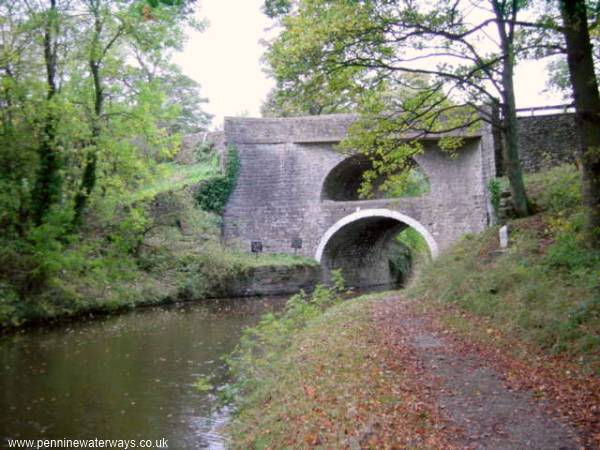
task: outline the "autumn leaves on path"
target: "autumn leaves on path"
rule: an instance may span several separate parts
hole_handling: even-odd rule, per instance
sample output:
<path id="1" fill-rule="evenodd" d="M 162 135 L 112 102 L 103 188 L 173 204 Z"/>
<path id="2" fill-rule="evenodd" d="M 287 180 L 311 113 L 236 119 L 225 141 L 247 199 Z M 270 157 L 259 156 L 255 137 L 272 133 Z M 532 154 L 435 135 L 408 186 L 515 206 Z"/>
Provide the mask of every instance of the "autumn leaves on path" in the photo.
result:
<path id="1" fill-rule="evenodd" d="M 518 380 L 528 375 L 522 370 L 522 361 L 515 360 L 499 347 L 485 349 L 457 336 L 443 327 L 434 314 L 417 311 L 414 305 L 399 299 L 390 298 L 374 303 L 374 319 L 382 340 L 389 351 L 388 358 L 403 362 L 403 378 L 413 384 L 420 393 L 421 408 L 428 413 L 428 421 L 434 423 L 440 446 L 473 449 L 564 449 L 597 448 L 600 430 L 597 429 L 600 410 L 597 396 L 600 389 L 597 378 L 586 378 L 575 398 L 560 394 L 562 387 L 551 387 L 561 380 L 549 375 L 547 379 L 532 365 L 531 380 Z M 548 389 L 542 394 L 532 386 L 527 386 L 532 380 Z M 582 409 L 591 410 L 587 420 L 581 419 Z M 377 437 L 372 435 L 372 444 L 376 443 Z M 517 368 L 510 367 L 512 362 Z"/>
<path id="2" fill-rule="evenodd" d="M 464 449 L 530 449 L 535 450 L 598 449 L 600 441 L 600 378 L 565 355 L 549 355 L 513 334 L 506 336 L 489 321 L 456 308 L 403 298 L 398 291 L 368 295 L 336 304 L 286 334 L 282 330 L 292 322 L 272 318 L 269 334 L 263 334 L 263 342 L 273 342 L 259 352 L 245 355 L 247 390 L 237 414 L 228 426 L 231 448 L 250 449 L 420 449 L 435 450 Z"/>

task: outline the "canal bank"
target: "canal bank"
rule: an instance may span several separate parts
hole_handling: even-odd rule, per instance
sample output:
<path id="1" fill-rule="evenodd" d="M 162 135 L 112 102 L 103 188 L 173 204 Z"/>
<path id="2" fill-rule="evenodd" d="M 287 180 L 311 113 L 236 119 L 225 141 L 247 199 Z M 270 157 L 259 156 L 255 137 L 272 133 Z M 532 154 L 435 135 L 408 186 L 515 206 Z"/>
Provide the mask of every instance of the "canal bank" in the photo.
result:
<path id="1" fill-rule="evenodd" d="M 261 344 L 244 341 L 233 366 L 237 371 L 238 412 L 226 428 L 232 449 L 266 448 L 419 448 L 435 450 L 483 447 L 490 448 L 598 448 L 597 423 L 593 413 L 598 405 L 599 380 L 573 362 L 565 361 L 496 331 L 490 337 L 489 324 L 474 316 L 463 314 L 461 318 L 469 328 L 461 331 L 448 323 L 459 315 L 457 308 L 426 303 L 397 291 L 367 295 L 344 302 L 336 302 L 324 312 L 315 314 L 310 305 L 297 303 L 278 320 L 265 321 L 246 334 Z"/>
<path id="2" fill-rule="evenodd" d="M 0 261 L 4 262 L 0 283 L 0 328 L 7 329 L 93 314 L 104 314 L 120 312 L 142 306 L 215 298 L 242 297 L 291 294 L 301 289 L 310 290 L 321 280 L 320 267 L 313 259 L 291 255 L 253 255 L 235 247 L 225 247 L 221 244 L 220 217 L 199 208 L 194 198 L 198 185 L 194 184 L 180 189 L 163 192 L 138 201 L 140 210 L 139 224 L 129 231 L 129 242 L 124 252 L 121 236 L 107 234 L 106 230 L 89 229 L 72 243 L 63 243 L 50 253 L 34 256 L 19 254 L 7 244 L 0 253 Z M 42 263 L 43 267 L 27 273 L 22 266 Z"/>

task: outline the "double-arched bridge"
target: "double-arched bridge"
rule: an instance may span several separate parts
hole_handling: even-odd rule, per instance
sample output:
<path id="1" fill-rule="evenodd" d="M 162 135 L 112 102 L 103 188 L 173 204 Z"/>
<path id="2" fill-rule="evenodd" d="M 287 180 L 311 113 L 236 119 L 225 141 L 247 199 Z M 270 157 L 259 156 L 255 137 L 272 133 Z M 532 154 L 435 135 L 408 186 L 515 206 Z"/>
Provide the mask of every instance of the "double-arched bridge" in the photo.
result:
<path id="1" fill-rule="evenodd" d="M 451 156 L 438 147 L 439 136 L 423 138 L 424 152 L 414 158 L 428 182 L 428 191 L 419 196 L 362 200 L 356 195 L 363 173 L 371 164 L 362 155 L 343 155 L 333 147 L 346 136 L 349 127 L 356 118 L 352 115 L 325 115 L 293 118 L 226 118 L 224 128 L 225 143 L 236 145 L 242 165 L 236 187 L 225 209 L 223 221 L 224 241 L 250 252 L 253 242 L 269 253 L 297 253 L 315 258 L 323 267 L 326 275 L 331 268 L 341 268 L 349 284 L 359 286 L 391 283 L 391 277 L 387 255 L 391 240 L 405 227 L 412 227 L 423 237 L 433 257 L 464 234 L 482 231 L 490 223 L 491 211 L 486 185 L 495 174 L 493 140 L 489 126 L 483 124 L 477 132 L 469 134 L 456 154 Z"/>

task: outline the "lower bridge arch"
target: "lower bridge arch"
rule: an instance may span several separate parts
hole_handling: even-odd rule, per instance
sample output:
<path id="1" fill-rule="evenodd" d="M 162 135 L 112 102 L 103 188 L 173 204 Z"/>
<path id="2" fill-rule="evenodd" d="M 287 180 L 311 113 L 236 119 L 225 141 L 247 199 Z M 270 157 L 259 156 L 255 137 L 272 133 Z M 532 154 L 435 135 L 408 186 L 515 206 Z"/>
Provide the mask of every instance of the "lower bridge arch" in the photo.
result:
<path id="1" fill-rule="evenodd" d="M 323 235 L 316 250 L 315 259 L 328 271 L 335 268 L 341 268 L 348 284 L 352 286 L 360 286 L 387 285 L 395 283 L 389 263 L 389 252 L 393 238 L 407 227 L 413 228 L 424 240 L 428 246 L 431 257 L 435 258 L 439 252 L 437 243 L 429 231 L 420 223 L 416 220 L 399 212 L 388 209 L 367 209 L 357 211 L 335 222 Z"/>

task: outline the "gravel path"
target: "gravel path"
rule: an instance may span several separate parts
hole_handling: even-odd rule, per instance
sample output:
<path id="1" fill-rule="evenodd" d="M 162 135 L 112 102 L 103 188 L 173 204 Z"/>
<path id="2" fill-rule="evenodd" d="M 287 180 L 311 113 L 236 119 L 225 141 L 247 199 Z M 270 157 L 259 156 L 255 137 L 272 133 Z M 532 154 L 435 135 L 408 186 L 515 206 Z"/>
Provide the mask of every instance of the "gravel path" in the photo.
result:
<path id="1" fill-rule="evenodd" d="M 448 423 L 449 433 L 454 433 L 452 439 L 458 447 L 466 449 L 529 449 L 552 450 L 581 449 L 582 445 L 574 430 L 547 413 L 542 402 L 533 398 L 530 392 L 512 390 L 505 385 L 501 375 L 475 353 L 458 352 L 452 341 L 441 332 L 433 330 L 427 318 L 411 313 L 405 302 L 389 299 L 379 304 L 375 312 L 375 318 L 387 331 L 387 339 L 397 345 L 409 346 L 418 362 L 422 376 L 421 382 L 426 384 L 437 409 L 442 411 L 442 416 Z"/>

